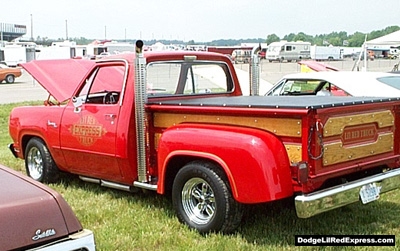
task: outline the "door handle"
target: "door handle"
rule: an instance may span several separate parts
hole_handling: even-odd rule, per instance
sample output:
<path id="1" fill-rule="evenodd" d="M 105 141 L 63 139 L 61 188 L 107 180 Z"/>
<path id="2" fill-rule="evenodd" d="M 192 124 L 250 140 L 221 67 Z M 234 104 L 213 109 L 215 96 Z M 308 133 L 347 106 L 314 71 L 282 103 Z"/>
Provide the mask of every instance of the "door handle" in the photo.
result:
<path id="1" fill-rule="evenodd" d="M 105 114 L 105 120 L 107 121 L 111 121 L 111 124 L 114 124 L 114 120 L 116 119 L 116 114 Z"/>

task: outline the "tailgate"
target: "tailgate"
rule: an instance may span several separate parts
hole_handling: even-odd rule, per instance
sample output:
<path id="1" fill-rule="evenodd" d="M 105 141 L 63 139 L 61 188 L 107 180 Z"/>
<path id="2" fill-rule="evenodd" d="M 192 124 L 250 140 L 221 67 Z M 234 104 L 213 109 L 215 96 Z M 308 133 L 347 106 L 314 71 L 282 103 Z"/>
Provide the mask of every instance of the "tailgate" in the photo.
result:
<path id="1" fill-rule="evenodd" d="M 314 123 L 311 123 L 310 132 L 313 143 L 309 142 L 308 146 L 311 154 L 308 156 L 313 160 L 309 163 L 314 163 L 314 168 L 311 169 L 311 175 L 317 177 L 323 175 L 336 176 L 344 173 L 351 173 L 382 165 L 389 167 L 394 167 L 398 165 L 399 149 L 397 140 L 398 136 L 396 129 L 399 123 L 398 106 L 398 102 L 383 102 L 379 103 L 342 107 L 338 109 L 322 109 L 316 111 Z"/>

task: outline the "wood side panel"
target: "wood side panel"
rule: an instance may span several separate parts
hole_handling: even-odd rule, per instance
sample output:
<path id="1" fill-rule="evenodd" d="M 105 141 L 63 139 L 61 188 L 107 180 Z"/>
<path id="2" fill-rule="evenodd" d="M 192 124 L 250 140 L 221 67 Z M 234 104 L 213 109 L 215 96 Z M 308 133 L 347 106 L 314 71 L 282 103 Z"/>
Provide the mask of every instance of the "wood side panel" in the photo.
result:
<path id="1" fill-rule="evenodd" d="M 214 115 L 210 115 L 186 114 L 162 113 L 154 113 L 154 127 L 165 128 L 185 122 L 204 123 L 222 124 L 233 125 L 237 125 L 244 126 L 266 130 L 280 136 L 295 137 L 300 138 L 302 133 L 301 126 L 301 119 L 279 118 L 253 117 L 236 116 Z"/>
<path id="2" fill-rule="evenodd" d="M 288 155 L 290 163 L 293 164 L 297 163 L 301 161 L 302 161 L 302 148 L 301 144 L 294 144 L 286 143 L 284 144 Z"/>

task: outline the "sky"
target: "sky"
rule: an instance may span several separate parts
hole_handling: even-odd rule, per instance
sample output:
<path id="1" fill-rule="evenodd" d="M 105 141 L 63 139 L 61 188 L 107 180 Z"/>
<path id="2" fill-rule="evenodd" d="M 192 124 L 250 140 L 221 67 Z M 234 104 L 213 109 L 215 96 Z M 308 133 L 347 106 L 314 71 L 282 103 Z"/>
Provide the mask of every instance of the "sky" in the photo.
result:
<path id="1" fill-rule="evenodd" d="M 228 39 L 266 38 L 270 34 L 277 34 L 280 38 L 291 33 L 303 32 L 308 35 L 316 35 L 344 31 L 349 35 L 359 32 L 368 33 L 375 30 L 381 30 L 389 26 L 400 26 L 399 12 L 400 8 L 400 0 L 248 0 L 148 0 L 144 1 L 134 0 L 70 0 L 66 1 L 48 0 L 3 0 L 0 4 L 0 23 L 27 25 L 27 33 L 24 38 L 46 37 L 51 39 L 83 37 L 90 39 L 106 39 L 181 40 L 185 42 L 192 40 L 196 42 L 209 42 L 213 40 Z"/>

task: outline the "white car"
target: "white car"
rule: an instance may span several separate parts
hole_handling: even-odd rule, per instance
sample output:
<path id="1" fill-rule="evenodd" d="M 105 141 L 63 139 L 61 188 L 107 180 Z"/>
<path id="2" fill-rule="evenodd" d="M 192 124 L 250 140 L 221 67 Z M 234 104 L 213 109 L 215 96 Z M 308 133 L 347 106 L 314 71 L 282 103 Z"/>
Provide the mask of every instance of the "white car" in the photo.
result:
<path id="1" fill-rule="evenodd" d="M 360 96 L 383 97 L 400 97 L 400 74 L 387 73 L 381 72 L 325 71 L 324 71 L 322 72 L 296 73 L 286 75 L 273 86 L 265 95 L 270 96 L 292 95 L 295 96 L 299 95 L 342 96 Z"/>

